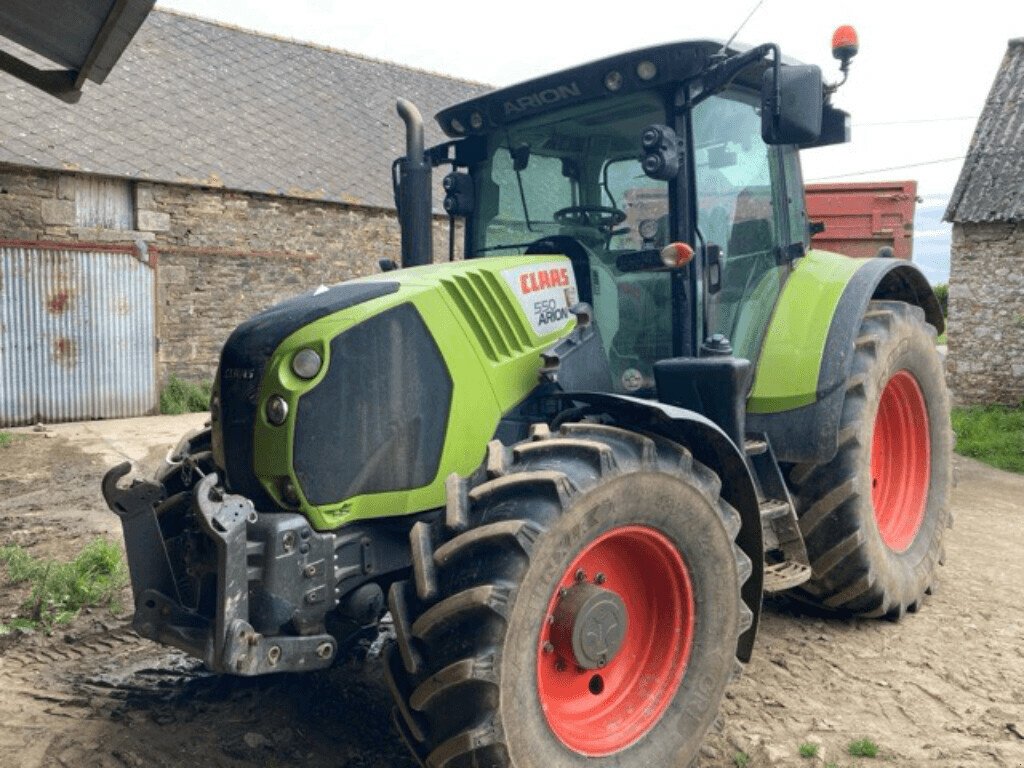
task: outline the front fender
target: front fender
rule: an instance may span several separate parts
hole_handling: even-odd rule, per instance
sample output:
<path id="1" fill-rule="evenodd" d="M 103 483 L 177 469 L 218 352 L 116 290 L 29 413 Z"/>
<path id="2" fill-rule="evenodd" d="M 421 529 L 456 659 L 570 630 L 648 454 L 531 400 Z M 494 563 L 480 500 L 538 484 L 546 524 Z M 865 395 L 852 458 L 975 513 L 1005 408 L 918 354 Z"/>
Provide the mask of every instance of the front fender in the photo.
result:
<path id="1" fill-rule="evenodd" d="M 763 546 L 760 513 L 754 483 L 742 452 L 721 428 L 699 413 L 658 402 L 621 395 L 594 393 L 567 393 L 565 398 L 576 403 L 585 403 L 610 416 L 620 425 L 630 429 L 655 433 L 687 447 L 696 459 L 716 472 L 722 481 L 721 496 L 739 512 L 743 524 L 735 542 L 751 560 L 753 568 L 751 576 L 742 588 L 742 598 L 753 613 L 753 624 L 739 639 L 737 657 L 749 662 L 758 627 L 763 591 Z"/>

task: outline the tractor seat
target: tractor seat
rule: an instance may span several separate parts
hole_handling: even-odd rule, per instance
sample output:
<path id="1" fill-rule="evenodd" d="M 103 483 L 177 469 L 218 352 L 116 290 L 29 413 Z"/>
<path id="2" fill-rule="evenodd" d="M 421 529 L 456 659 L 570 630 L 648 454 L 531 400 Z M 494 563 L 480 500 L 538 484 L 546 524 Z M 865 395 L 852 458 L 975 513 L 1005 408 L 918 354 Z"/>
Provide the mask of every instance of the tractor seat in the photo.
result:
<path id="1" fill-rule="evenodd" d="M 565 235 L 554 235 L 545 237 L 530 244 L 525 251 L 525 255 L 554 254 L 560 254 L 566 256 L 572 264 L 577 286 L 580 301 L 593 305 L 593 296 L 590 261 L 591 255 L 585 246 L 576 239 Z"/>
<path id="2" fill-rule="evenodd" d="M 771 222 L 764 219 L 751 219 L 737 222 L 732 227 L 722 269 L 723 296 L 732 302 L 738 301 L 752 279 L 751 270 L 757 269 L 758 255 L 770 252 L 773 248 L 773 235 Z"/>
<path id="3" fill-rule="evenodd" d="M 773 236 L 771 222 L 764 219 L 752 219 L 737 222 L 733 225 L 732 232 L 729 238 L 727 255 L 740 255 L 768 251 L 773 247 Z"/>

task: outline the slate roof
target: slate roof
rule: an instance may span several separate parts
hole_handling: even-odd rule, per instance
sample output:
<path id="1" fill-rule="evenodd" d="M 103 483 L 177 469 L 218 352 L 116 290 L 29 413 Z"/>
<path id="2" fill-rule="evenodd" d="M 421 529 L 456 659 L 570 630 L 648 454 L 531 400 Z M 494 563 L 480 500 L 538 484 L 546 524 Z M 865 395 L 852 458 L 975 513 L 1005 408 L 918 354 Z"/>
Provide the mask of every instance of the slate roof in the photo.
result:
<path id="1" fill-rule="evenodd" d="M 946 221 L 975 223 L 1024 221 L 1024 38 L 1009 40 L 1008 49 L 1000 67 L 975 130 L 968 153 L 945 215 Z"/>
<path id="2" fill-rule="evenodd" d="M 398 96 L 410 98 L 423 112 L 428 146 L 445 139 L 432 117 L 441 108 L 486 92 L 490 87 L 336 50 L 255 33 L 177 13 L 153 11 L 103 86 L 87 88 L 81 102 L 71 107 L 0 72 L 0 163 L 239 190 L 387 208 L 393 207 L 390 166 L 394 158 L 404 153 L 404 127 L 394 108 Z"/>

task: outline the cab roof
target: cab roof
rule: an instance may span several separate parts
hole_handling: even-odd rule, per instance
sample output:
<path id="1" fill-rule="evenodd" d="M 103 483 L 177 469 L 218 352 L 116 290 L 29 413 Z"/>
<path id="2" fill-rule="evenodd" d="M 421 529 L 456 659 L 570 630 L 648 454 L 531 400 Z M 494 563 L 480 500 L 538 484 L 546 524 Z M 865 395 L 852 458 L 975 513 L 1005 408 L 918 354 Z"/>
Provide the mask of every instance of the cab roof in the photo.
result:
<path id="1" fill-rule="evenodd" d="M 723 41 L 706 39 L 670 43 L 621 53 L 510 86 L 453 106 L 438 113 L 436 119 L 447 135 L 454 137 L 488 133 L 498 127 L 574 104 L 682 83 L 699 75 L 717 60 L 747 51 L 752 47 L 735 42 L 726 48 Z M 761 60 L 744 69 L 736 79 L 740 84 L 760 88 L 762 72 L 770 63 Z M 783 64 L 798 63 L 784 57 Z"/>

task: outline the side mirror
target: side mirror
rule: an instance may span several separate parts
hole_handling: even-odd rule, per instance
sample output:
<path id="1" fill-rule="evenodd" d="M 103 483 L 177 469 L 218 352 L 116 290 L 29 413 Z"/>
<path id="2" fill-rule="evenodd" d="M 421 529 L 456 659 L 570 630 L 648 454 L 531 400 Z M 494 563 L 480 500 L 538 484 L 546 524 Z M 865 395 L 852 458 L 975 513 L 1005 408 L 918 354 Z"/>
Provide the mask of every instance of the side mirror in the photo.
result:
<path id="1" fill-rule="evenodd" d="M 824 87 L 820 68 L 813 65 L 792 65 L 766 69 L 763 77 L 762 90 L 762 138 L 769 145 L 793 144 L 809 144 L 815 142 L 821 134 L 824 99 Z"/>

